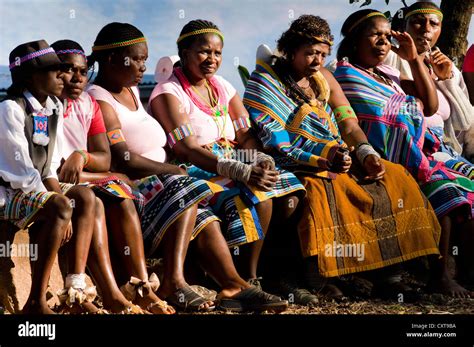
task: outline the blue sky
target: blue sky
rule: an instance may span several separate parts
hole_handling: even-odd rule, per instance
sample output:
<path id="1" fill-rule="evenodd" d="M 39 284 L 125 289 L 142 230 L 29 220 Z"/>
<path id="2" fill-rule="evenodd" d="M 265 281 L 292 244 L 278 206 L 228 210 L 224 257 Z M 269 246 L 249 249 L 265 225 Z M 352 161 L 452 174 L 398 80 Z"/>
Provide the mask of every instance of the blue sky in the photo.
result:
<path id="1" fill-rule="evenodd" d="M 181 29 L 188 21 L 199 18 L 210 20 L 217 24 L 225 35 L 224 58 L 219 74 L 223 76 L 241 91 L 242 87 L 235 65 L 242 64 L 251 70 L 255 63 L 255 51 L 259 44 L 266 43 L 273 49 L 276 41 L 292 20 L 303 14 L 316 14 L 328 20 L 337 44 L 341 39 L 339 32 L 345 18 L 351 13 L 358 10 L 362 1 L 351 5 L 348 0 L 252 0 L 202 0 L 198 1 L 124 0 L 0 0 L 0 65 L 7 65 L 9 52 L 20 43 L 44 38 L 50 43 L 60 39 L 68 38 L 79 42 L 89 54 L 93 42 L 99 30 L 110 21 L 128 22 L 133 24 L 143 31 L 148 40 L 149 50 L 149 59 L 147 63 L 147 73 L 153 74 L 157 60 L 162 56 L 176 54 L 176 39 Z M 383 11 L 389 10 L 393 11 L 402 6 L 401 0 L 391 0 L 388 7 L 383 0 L 373 0 L 371 7 Z M 468 39 L 470 44 L 474 43 L 474 23 L 471 22 Z M 410 5 L 415 0 L 406 0 Z"/>

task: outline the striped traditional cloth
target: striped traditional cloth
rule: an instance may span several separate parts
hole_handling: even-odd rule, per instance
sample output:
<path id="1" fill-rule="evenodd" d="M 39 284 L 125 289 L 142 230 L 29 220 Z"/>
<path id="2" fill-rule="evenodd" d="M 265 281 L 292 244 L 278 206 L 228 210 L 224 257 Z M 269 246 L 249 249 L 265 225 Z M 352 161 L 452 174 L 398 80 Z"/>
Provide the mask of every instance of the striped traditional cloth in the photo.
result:
<path id="1" fill-rule="evenodd" d="M 431 175 L 430 162 L 424 153 L 435 153 L 440 145 L 439 139 L 427 129 L 423 114 L 416 101 L 415 97 L 405 95 L 386 85 L 376 81 L 369 75 L 357 69 L 346 62 L 339 62 L 335 75 L 351 105 L 356 112 L 361 127 L 367 135 L 372 146 L 387 160 L 401 164 L 410 171 L 417 180 L 424 182 L 428 180 Z"/>
<path id="2" fill-rule="evenodd" d="M 20 229 L 27 229 L 34 221 L 35 216 L 51 197 L 57 193 L 52 191 L 44 192 L 35 192 L 25 193 L 20 190 L 14 190 L 7 188 L 7 200 L 4 207 L 0 207 L 0 220 L 10 221 L 12 223 Z M 66 183 L 59 183 L 63 194 L 65 194 L 75 185 Z"/>
<path id="3" fill-rule="evenodd" d="M 162 174 L 164 175 L 158 175 L 150 176 L 135 182 L 134 188 L 148 197 L 141 220 L 141 224 L 146 254 L 148 256 L 152 255 L 157 248 L 165 233 L 172 223 L 177 219 L 189 208 L 197 204 L 207 197 L 211 196 L 213 192 L 207 182 L 187 176 Z M 208 224 L 213 221 L 218 219 L 204 210 L 200 210 L 195 225 L 193 233 L 193 238 Z"/>
<path id="4" fill-rule="evenodd" d="M 445 162 L 445 165 L 450 168 L 460 173 L 464 176 L 472 180 L 474 179 L 474 167 L 471 163 L 456 159 L 452 159 Z"/>
<path id="5" fill-rule="evenodd" d="M 133 189 L 119 178 L 113 175 L 102 179 L 80 184 L 86 186 L 94 191 L 99 198 L 106 198 L 129 199 L 133 200 L 139 216 L 142 216 L 144 212 L 145 202 L 145 197 L 137 190 Z"/>
<path id="6" fill-rule="evenodd" d="M 223 221 L 222 230 L 229 247 L 233 247 L 263 239 L 264 235 L 255 206 L 266 200 L 283 196 L 296 192 L 304 193 L 304 187 L 294 174 L 284 170 L 280 170 L 279 178 L 274 189 L 268 192 L 259 190 L 255 187 L 203 170 L 189 163 L 186 163 L 188 175 L 206 180 L 212 187 L 214 195 L 208 197 L 201 203 L 201 207 L 207 209 L 207 213 L 212 213 L 216 219 Z M 226 143 L 229 147 L 225 148 L 225 141 L 212 143 L 205 147 L 218 157 L 224 155 L 239 158 L 233 143 Z M 226 148 L 226 154 L 222 151 Z"/>
<path id="7" fill-rule="evenodd" d="M 466 205 L 467 217 L 472 217 L 474 184 L 470 179 L 458 180 L 457 177 L 473 174 L 464 164 L 454 165 L 454 161 L 448 164 L 434 160 L 432 154 L 438 151 L 440 144 L 439 138 L 427 127 L 422 111 L 418 106 L 414 97 L 403 94 L 395 89 L 376 80 L 372 76 L 344 61 L 340 61 L 335 72 L 335 76 L 356 113 L 361 127 L 366 134 L 369 141 L 383 157 L 391 161 L 405 166 L 416 179 L 433 206 L 438 217 L 442 217 L 453 209 Z M 436 189 L 431 186 L 435 183 Z"/>
<path id="8" fill-rule="evenodd" d="M 8 199 L 7 199 L 4 207 L 0 207 L 0 220 L 9 221 L 20 229 L 25 229 L 33 222 L 36 215 L 51 197 L 58 193 L 52 192 L 35 192 L 25 193 L 20 190 L 13 191 L 13 190 L 8 190 Z"/>
<path id="9" fill-rule="evenodd" d="M 277 164 L 292 171 L 299 165 L 311 166 L 313 172 L 317 171 L 317 176 L 335 178 L 333 174 L 327 171 L 329 162 L 339 147 L 345 146 L 339 134 L 330 127 L 336 123 L 328 104 L 320 108 L 317 113 L 307 104 L 298 105 L 290 98 L 286 96 L 284 85 L 280 82 L 272 68 L 263 61 L 258 60 L 256 68 L 248 82 L 245 92 L 243 102 L 249 112 L 251 119 L 257 126 L 260 133 L 259 136 L 264 146 L 275 150 L 274 154 Z M 323 78 L 320 73 L 314 77 Z"/>
<path id="10" fill-rule="evenodd" d="M 303 257 L 318 256 L 318 271 L 325 276 L 334 276 L 375 269 L 405 261 L 417 257 L 429 254 L 438 254 L 437 244 L 439 239 L 440 227 L 433 210 L 421 192 L 416 182 L 402 166 L 384 161 L 386 172 L 382 180 L 375 182 L 365 182 L 363 178 L 365 174 L 354 157 L 350 172 L 323 177 L 314 172 L 314 162 L 306 161 L 311 170 L 297 170 L 302 173 L 297 176 L 303 182 L 307 193 L 302 203 L 303 211 L 298 230 Z M 244 101 L 252 119 L 257 125 L 262 142 L 275 150 L 290 161 L 301 161 L 302 157 L 311 158 L 314 152 L 318 157 L 324 156 L 324 151 L 319 150 L 331 143 L 343 146 L 339 130 L 333 115 L 328 113 L 329 91 L 325 99 L 326 108 L 296 105 L 287 94 L 283 85 L 274 71 L 267 65 L 257 62 L 257 69 L 252 74 L 244 97 Z M 310 107 L 310 112 L 305 112 L 306 117 L 300 119 L 299 126 L 292 124 L 301 109 Z M 318 88 L 330 91 L 328 84 L 320 72 L 317 76 L 320 83 Z M 278 141 L 288 139 L 289 147 L 283 148 Z M 310 137 L 300 131 L 301 127 L 314 135 Z M 312 131 L 312 127 L 318 122 L 322 123 Z M 272 129 L 276 130 L 277 134 L 272 134 Z"/>

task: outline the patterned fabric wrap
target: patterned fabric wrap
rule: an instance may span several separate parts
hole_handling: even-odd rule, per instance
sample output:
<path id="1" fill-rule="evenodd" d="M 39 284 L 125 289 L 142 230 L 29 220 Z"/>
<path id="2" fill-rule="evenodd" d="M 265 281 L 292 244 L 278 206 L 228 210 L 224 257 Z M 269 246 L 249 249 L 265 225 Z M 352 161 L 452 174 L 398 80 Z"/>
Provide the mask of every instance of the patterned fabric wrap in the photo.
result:
<path id="1" fill-rule="evenodd" d="M 0 208 L 0 220 L 9 221 L 20 229 L 25 229 L 33 222 L 36 215 L 51 197 L 58 193 L 52 192 L 35 192 L 25 193 L 19 189 L 15 191 L 11 191 L 9 198 L 3 208 Z"/>
<path id="2" fill-rule="evenodd" d="M 143 215 L 141 221 L 142 230 L 146 254 L 148 256 L 152 255 L 157 248 L 165 233 L 172 223 L 184 213 L 184 211 L 200 202 L 204 199 L 212 195 L 213 191 L 207 182 L 188 176 L 172 175 L 164 174 L 166 175 L 150 176 L 134 182 L 134 188 L 144 196 L 146 202 Z M 198 215 L 193 234 L 194 238 L 207 224 L 218 219 L 203 209 Z"/>
<path id="3" fill-rule="evenodd" d="M 265 147 L 275 150 L 274 157 L 280 166 L 289 168 L 293 171 L 299 165 L 314 167 L 313 171 L 318 177 L 335 178 L 334 174 L 328 171 L 331 162 L 338 148 L 347 146 L 342 140 L 333 115 L 327 102 L 321 106 L 311 106 L 305 103 L 298 105 L 285 93 L 285 87 L 271 67 L 262 61 L 257 61 L 257 65 L 248 82 L 243 101 L 253 122 L 257 125 L 260 139 Z M 328 89 L 327 83 L 321 73 L 319 72 L 312 76 L 318 84 Z"/>
<path id="4" fill-rule="evenodd" d="M 324 276 L 329 277 L 376 269 L 399 263 L 428 254 L 438 254 L 438 244 L 441 230 L 434 211 L 422 193 L 413 177 L 400 165 L 382 160 L 387 172 L 381 181 L 361 183 L 358 179 L 365 174 L 355 162 L 349 173 L 340 174 L 333 181 L 310 176 L 300 177 L 307 190 L 307 197 L 303 202 L 302 217 L 298 226 L 301 249 L 304 257 L 318 255 L 318 270 Z"/>
<path id="5" fill-rule="evenodd" d="M 280 178 L 272 191 L 266 192 L 259 190 L 256 188 L 201 169 L 191 164 L 187 163 L 187 172 L 191 176 L 207 180 L 212 187 L 214 195 L 208 197 L 201 203 L 201 207 L 206 208 L 221 220 L 224 222 L 222 228 L 225 237 L 229 247 L 237 246 L 259 240 L 263 239 L 264 235 L 255 206 L 261 202 L 265 201 L 272 198 L 279 197 L 298 191 L 304 191 L 303 186 L 294 174 L 284 170 L 280 171 Z M 207 145 L 206 148 L 218 157 L 228 157 L 240 160 L 249 163 L 256 159 L 249 155 L 244 159 L 242 154 L 236 150 L 233 143 L 230 143 L 231 148 L 227 147 L 228 143 L 215 143 Z"/>
<path id="6" fill-rule="evenodd" d="M 133 189 L 119 178 L 115 176 L 111 176 L 100 180 L 96 180 L 89 183 L 79 184 L 86 186 L 94 191 L 99 198 L 106 197 L 110 198 L 125 199 L 129 199 L 133 200 L 139 216 L 143 216 L 146 198 L 138 191 Z"/>
<path id="7" fill-rule="evenodd" d="M 403 165 L 414 176 L 429 199 L 438 217 L 442 217 L 454 208 L 467 205 L 468 216 L 470 218 L 473 201 L 474 183 L 468 179 L 459 181 L 456 177 L 463 176 L 463 171 L 467 171 L 465 165 L 444 164 L 433 159 L 432 154 L 438 151 L 441 143 L 438 137 L 431 130 L 427 128 L 423 114 L 418 106 L 414 97 L 403 94 L 388 86 L 377 81 L 369 75 L 356 68 L 347 62 L 341 61 L 338 65 L 335 76 L 356 113 L 361 127 L 365 132 L 370 143 L 386 159 Z"/>

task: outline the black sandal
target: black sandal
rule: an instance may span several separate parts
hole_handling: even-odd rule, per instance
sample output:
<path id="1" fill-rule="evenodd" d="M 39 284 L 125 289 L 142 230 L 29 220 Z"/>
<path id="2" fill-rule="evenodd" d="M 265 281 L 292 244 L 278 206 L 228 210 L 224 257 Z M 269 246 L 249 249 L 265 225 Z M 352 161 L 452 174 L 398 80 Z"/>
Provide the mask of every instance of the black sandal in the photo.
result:
<path id="1" fill-rule="evenodd" d="M 207 308 L 201 308 L 201 305 L 208 303 L 209 301 L 204 298 L 197 293 L 188 285 L 184 287 L 177 290 L 172 294 L 165 299 L 166 303 L 167 302 L 178 310 L 185 312 L 209 312 L 215 310 L 215 305 L 211 306 Z"/>
<path id="2" fill-rule="evenodd" d="M 255 286 L 252 286 L 229 298 L 223 298 L 219 299 L 218 308 L 220 310 L 238 312 L 252 311 L 257 312 L 269 311 L 276 313 L 284 311 L 288 308 L 288 300 L 283 300 L 277 296 L 269 294 Z"/>

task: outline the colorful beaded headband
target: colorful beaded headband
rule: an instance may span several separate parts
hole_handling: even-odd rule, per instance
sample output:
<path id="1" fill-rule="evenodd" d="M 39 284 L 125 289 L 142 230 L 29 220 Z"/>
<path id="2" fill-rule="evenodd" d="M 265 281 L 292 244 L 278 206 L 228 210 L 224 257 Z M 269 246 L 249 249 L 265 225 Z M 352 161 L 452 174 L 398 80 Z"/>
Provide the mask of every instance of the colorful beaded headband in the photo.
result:
<path id="1" fill-rule="evenodd" d="M 405 15 L 405 19 L 406 19 L 411 16 L 417 14 L 433 14 L 437 15 L 440 19 L 441 22 L 443 19 L 443 13 L 440 11 L 436 9 L 432 8 L 425 8 L 423 9 L 419 9 L 411 11 Z"/>
<path id="2" fill-rule="evenodd" d="M 217 34 L 224 42 L 224 38 L 223 34 L 217 29 L 209 28 L 207 29 L 201 29 L 190 32 L 182 35 L 177 39 L 176 43 L 178 43 L 184 39 L 190 36 L 192 36 L 207 33 L 212 33 Z"/>
<path id="3" fill-rule="evenodd" d="M 349 28 L 348 33 L 349 33 L 356 27 L 364 21 L 369 18 L 376 16 L 381 16 L 385 18 L 387 17 L 382 13 L 380 12 L 372 12 L 361 18 L 357 21 Z"/>
<path id="4" fill-rule="evenodd" d="M 146 43 L 146 41 L 145 37 L 140 37 L 133 39 L 104 45 L 97 45 L 92 47 L 92 51 L 96 51 L 112 49 L 115 48 L 128 46 L 140 43 Z"/>
<path id="5" fill-rule="evenodd" d="M 56 51 L 56 53 L 59 57 L 59 55 L 72 54 L 78 54 L 82 56 L 87 60 L 87 58 L 84 51 L 77 49 L 66 49 L 64 50 L 60 50 Z"/>
<path id="6" fill-rule="evenodd" d="M 22 57 L 21 57 L 19 61 L 16 58 L 15 62 L 14 62 L 9 65 L 9 69 L 11 70 L 25 62 L 44 55 L 49 54 L 56 53 L 53 48 L 49 47 L 48 48 L 42 49 L 32 53 L 30 53 Z"/>

